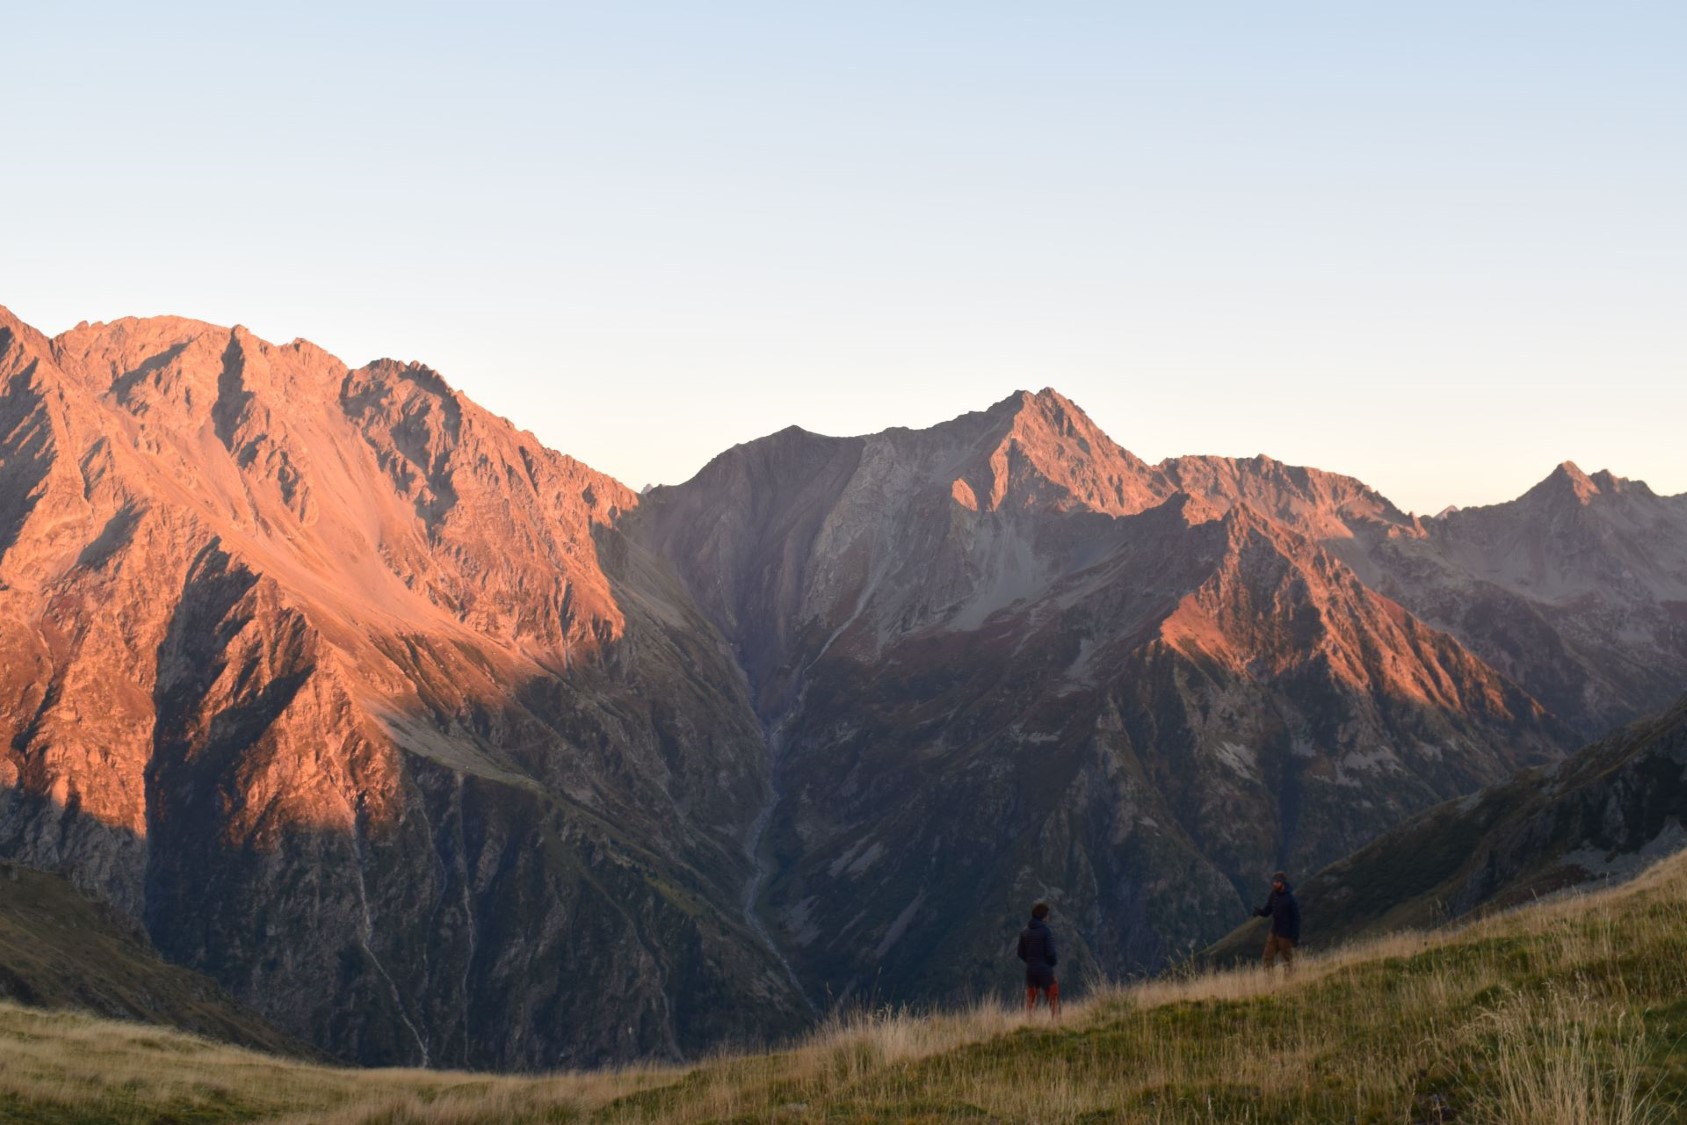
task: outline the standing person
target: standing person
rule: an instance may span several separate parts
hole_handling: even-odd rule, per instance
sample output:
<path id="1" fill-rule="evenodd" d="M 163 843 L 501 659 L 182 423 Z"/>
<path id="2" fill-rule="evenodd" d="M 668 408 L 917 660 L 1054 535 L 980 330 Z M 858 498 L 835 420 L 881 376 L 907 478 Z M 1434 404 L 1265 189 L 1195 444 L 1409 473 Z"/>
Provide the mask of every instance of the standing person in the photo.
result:
<path id="1" fill-rule="evenodd" d="M 1058 1021 L 1060 1013 L 1059 987 L 1053 971 L 1058 959 L 1053 934 L 1046 921 L 1051 909 L 1046 902 L 1037 902 L 1032 909 L 1030 922 L 1020 934 L 1018 946 L 1018 958 L 1026 963 L 1026 1012 L 1034 1010 L 1039 993 L 1045 996 L 1054 1020 Z"/>
<path id="2" fill-rule="evenodd" d="M 1270 918 L 1270 928 L 1263 955 L 1264 968 L 1270 970 L 1278 953 L 1282 956 L 1286 973 L 1292 972 L 1294 950 L 1300 939 L 1300 912 L 1298 903 L 1283 871 L 1276 871 L 1272 878 L 1272 888 L 1266 905 L 1254 911 L 1255 915 Z"/>

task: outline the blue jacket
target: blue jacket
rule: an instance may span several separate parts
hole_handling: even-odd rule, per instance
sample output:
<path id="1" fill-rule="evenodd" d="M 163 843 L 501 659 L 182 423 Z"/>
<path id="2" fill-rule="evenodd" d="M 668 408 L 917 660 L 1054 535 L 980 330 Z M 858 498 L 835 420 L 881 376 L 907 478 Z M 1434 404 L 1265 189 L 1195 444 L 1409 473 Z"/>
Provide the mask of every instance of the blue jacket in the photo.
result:
<path id="1" fill-rule="evenodd" d="M 1018 956 L 1032 970 L 1052 969 L 1057 964 L 1057 954 L 1052 932 L 1044 921 L 1033 918 L 1019 936 Z"/>
<path id="2" fill-rule="evenodd" d="M 1298 943 L 1300 938 L 1300 913 L 1298 902 L 1292 892 L 1292 886 L 1285 882 L 1282 892 L 1273 888 L 1265 906 L 1255 910 L 1256 916 L 1271 918 L 1271 933 Z"/>

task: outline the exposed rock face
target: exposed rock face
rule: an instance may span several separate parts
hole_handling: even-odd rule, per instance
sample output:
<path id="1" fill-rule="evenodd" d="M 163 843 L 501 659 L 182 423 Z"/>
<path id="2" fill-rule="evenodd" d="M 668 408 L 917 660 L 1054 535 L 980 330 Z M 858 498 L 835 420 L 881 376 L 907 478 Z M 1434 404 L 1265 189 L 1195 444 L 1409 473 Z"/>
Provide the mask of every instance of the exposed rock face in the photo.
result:
<path id="1" fill-rule="evenodd" d="M 1449 508 L 1434 518 L 1410 518 L 1361 482 L 1336 475 L 1257 459 L 1181 458 L 1158 466 L 1182 489 L 1218 505 L 1242 503 L 1313 538 L 1349 565 L 1371 587 L 1403 604 L 1421 619 L 1454 635 L 1482 660 L 1522 686 L 1583 740 L 1669 704 L 1687 681 L 1687 495 L 1660 498 L 1647 485 L 1602 471 L 1589 475 L 1567 461 L 1516 501 L 1478 508 Z"/>
<path id="2" fill-rule="evenodd" d="M 696 1049 L 725 1037 L 778 1033 L 804 1009 L 776 958 L 743 924 L 744 836 L 768 786 L 761 735 L 737 671 L 668 570 L 610 526 L 633 494 L 473 406 L 428 369 L 384 361 L 353 371 L 304 342 L 277 348 L 236 330 L 171 319 L 84 326 L 50 341 L 8 317 L 0 323 L 0 729 L 0 852 L 68 875 L 138 917 L 166 956 L 205 972 L 288 1031 L 357 1061 L 527 1068 Z"/>
<path id="3" fill-rule="evenodd" d="M 1517 501 L 1461 510 L 1423 522 L 1423 536 L 1379 539 L 1371 553 L 1379 572 L 1377 584 L 1432 623 L 1456 633 L 1485 660 L 1521 684 L 1586 738 L 1668 705 L 1687 683 L 1687 496 L 1659 497 L 1642 482 L 1624 480 L 1604 470 L 1589 476 L 1567 461 Z"/>
<path id="4" fill-rule="evenodd" d="M 1497 786 L 1428 810 L 1309 879 L 1299 890 L 1306 932 L 1324 944 L 1399 928 L 1431 926 L 1482 911 L 1518 905 L 1565 888 L 1631 876 L 1653 860 L 1687 846 L 1687 696 L 1665 712 L 1633 724 L 1585 747 L 1554 768 L 1527 771 Z M 1258 956 L 1259 937 L 1250 926 L 1229 936 L 1208 953 L 1215 961 Z"/>
<path id="5" fill-rule="evenodd" d="M 1012 979 L 1010 943 L 1031 898 L 1051 897 L 1077 977 L 1150 968 L 1227 930 L 1267 869 L 1324 865 L 1422 809 L 1556 758 L 1585 724 L 1631 714 L 1682 668 L 1683 502 L 1598 474 L 1502 505 L 1418 521 L 1353 479 L 1261 459 L 1183 458 L 1148 466 L 1053 391 L 1021 395 L 931 429 L 832 439 L 791 429 L 725 452 L 689 483 L 639 496 L 482 411 L 423 366 L 382 361 L 352 370 L 304 341 L 277 347 L 235 330 L 169 318 L 80 327 L 51 340 L 0 313 L 0 855 L 64 873 L 137 919 L 170 959 L 205 972 L 289 1033 L 359 1061 L 530 1068 L 692 1052 L 728 1038 L 772 1037 L 803 1024 L 809 1000 L 877 992 L 902 1000 L 972 995 Z"/>
<path id="6" fill-rule="evenodd" d="M 1069 402 L 1046 390 L 925 431 L 833 440 L 790 430 L 725 453 L 685 486 L 654 490 L 636 518 L 640 535 L 675 560 L 695 595 L 739 650 L 774 743 L 780 800 L 768 836 L 776 870 L 764 900 L 801 976 L 833 992 L 875 987 L 894 995 L 966 995 L 996 985 L 1020 912 L 1035 896 L 1054 898 L 1080 966 L 1116 973 L 1148 968 L 1228 927 L 1261 868 L 1321 866 L 1416 810 L 1556 756 L 1563 732 L 1527 693 L 1365 583 L 1323 543 L 1350 535 L 1348 523 L 1407 519 L 1355 481 L 1276 465 L 1193 459 L 1150 467 L 1109 441 Z"/>

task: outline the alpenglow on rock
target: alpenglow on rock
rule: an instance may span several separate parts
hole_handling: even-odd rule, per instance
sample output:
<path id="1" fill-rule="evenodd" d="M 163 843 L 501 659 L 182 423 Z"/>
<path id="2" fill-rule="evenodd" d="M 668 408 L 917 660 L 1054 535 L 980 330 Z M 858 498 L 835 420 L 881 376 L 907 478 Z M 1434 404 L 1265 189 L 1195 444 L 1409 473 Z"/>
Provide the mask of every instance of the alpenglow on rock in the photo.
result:
<path id="1" fill-rule="evenodd" d="M 532 1068 L 695 1053 L 719 1042 L 775 1038 L 802 1027 L 828 998 L 957 999 L 1012 984 L 1011 938 L 1033 897 L 1053 901 L 1070 949 L 1068 982 L 1153 968 L 1230 930 L 1264 870 L 1321 867 L 1424 808 L 1558 758 L 1592 724 L 1633 718 L 1687 659 L 1679 629 L 1687 503 L 1600 474 L 1543 527 L 1535 498 L 1420 521 L 1353 479 L 1258 458 L 1142 462 L 1054 391 L 1018 395 L 934 428 L 837 439 L 790 429 L 724 452 L 687 483 L 638 495 L 475 406 L 426 367 L 383 360 L 353 369 L 304 341 L 272 346 L 241 330 L 166 318 L 81 326 L 52 340 L 0 313 L 0 856 L 63 873 L 140 921 L 165 956 L 206 974 L 290 1034 L 357 1062 Z M 1527 543 L 1541 570 L 1504 571 L 1507 535 Z M 1595 665 L 1596 689 L 1570 690 Z"/>
<path id="2" fill-rule="evenodd" d="M 789 1030 L 807 1011 L 775 955 L 749 932 L 741 909 L 746 833 L 769 785 L 761 737 L 736 670 L 667 568 L 612 527 L 634 494 L 472 405 L 426 368 L 383 361 L 353 371 L 305 342 L 277 348 L 245 333 L 184 320 L 117 321 L 46 339 L 9 317 L 0 322 L 0 734 L 0 853 L 64 873 L 141 919 L 164 955 L 206 973 L 287 1031 L 358 1062 L 534 1068 L 682 1051 Z"/>

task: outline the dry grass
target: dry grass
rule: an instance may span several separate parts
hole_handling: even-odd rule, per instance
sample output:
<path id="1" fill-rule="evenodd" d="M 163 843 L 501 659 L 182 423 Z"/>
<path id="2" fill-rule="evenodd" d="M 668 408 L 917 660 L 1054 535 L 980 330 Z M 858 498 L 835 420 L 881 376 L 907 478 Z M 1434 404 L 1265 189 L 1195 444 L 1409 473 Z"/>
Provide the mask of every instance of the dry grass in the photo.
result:
<path id="1" fill-rule="evenodd" d="M 1497 1122 L 1553 1121 L 1574 1125 L 1643 1121 L 1662 1111 L 1644 1087 L 1645 1041 L 1640 1022 L 1625 1010 L 1598 996 L 1561 994 L 1544 1013 L 1532 1005 L 1520 1004 L 1493 1012 L 1497 1043 L 1489 1055 L 1497 1081 L 1475 1102 L 1476 1118 Z"/>
<path id="2" fill-rule="evenodd" d="M 1687 1079 L 1687 863 L 1672 859 L 1624 888 L 1539 905 L 1447 933 L 1397 935 L 1301 960 L 1292 980 L 1250 969 L 1104 989 L 1067 1006 L 1062 1025 L 990 1002 L 959 1012 L 925 1015 L 887 1010 L 838 1015 L 789 1050 L 759 1055 L 721 1056 L 690 1067 L 651 1067 L 527 1078 L 412 1071 L 358 1071 L 287 1062 L 149 1028 L 0 1006 L 0 1119 L 138 1121 L 248 1120 L 355 1123 L 471 1123 L 514 1120 L 642 1122 L 998 1119 L 1002 1120 L 1651 1122 L 1677 1119 Z"/>
<path id="3" fill-rule="evenodd" d="M 483 1121 L 528 1118 L 569 1120 L 628 1093 L 675 1081 L 683 1071 L 655 1067 L 561 1075 L 543 1079 L 414 1070 L 363 1070 L 323 1067 L 259 1054 L 144 1025 L 114 1022 L 74 1013 L 45 1012 L 0 1003 L 0 1120 L 186 1121 L 242 1119 L 309 1122 L 422 1121 Z"/>

